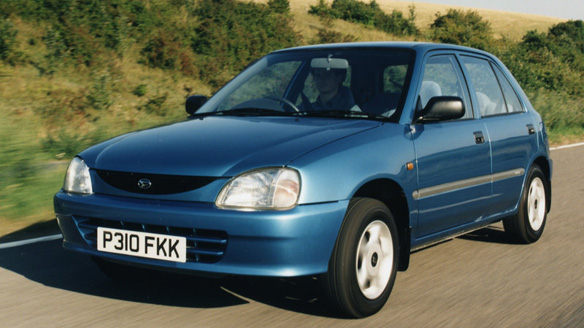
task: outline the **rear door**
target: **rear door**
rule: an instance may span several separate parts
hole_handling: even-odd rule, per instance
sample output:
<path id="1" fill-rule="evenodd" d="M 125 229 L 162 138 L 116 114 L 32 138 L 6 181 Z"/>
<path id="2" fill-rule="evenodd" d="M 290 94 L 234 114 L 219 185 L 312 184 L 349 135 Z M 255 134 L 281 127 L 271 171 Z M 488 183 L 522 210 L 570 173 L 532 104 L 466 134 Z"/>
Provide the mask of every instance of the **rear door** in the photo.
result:
<path id="1" fill-rule="evenodd" d="M 493 162 L 493 196 L 490 208 L 487 215 L 494 215 L 514 211 L 519 199 L 525 173 L 530 163 L 530 154 L 535 153 L 538 145 L 534 123 L 508 79 L 500 68 L 493 62 L 486 58 L 475 56 L 460 56 L 464 68 L 471 83 L 471 94 L 479 108 L 479 113 L 485 125 L 491 143 Z"/>
<path id="2" fill-rule="evenodd" d="M 413 236 L 421 242 L 432 239 L 442 232 L 451 232 L 466 224 L 472 223 L 483 218 L 488 208 L 489 199 L 491 195 L 491 163 L 490 148 L 486 133 L 486 128 L 482 121 L 475 119 L 473 112 L 468 89 L 457 57 L 453 54 L 432 55 L 426 59 L 422 81 L 419 86 L 419 108 L 423 108 L 433 96 L 457 96 L 463 100 L 466 110 L 465 117 L 453 121 L 412 125 L 417 160 L 418 180 L 418 190 L 413 194 L 418 203 L 418 225 Z"/>

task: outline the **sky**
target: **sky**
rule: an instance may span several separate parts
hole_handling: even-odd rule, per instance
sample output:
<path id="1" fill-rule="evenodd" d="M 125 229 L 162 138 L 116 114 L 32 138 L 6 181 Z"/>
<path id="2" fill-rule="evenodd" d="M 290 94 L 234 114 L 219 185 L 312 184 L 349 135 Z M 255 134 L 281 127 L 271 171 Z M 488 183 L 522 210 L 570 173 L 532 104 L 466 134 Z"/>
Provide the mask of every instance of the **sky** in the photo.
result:
<path id="1" fill-rule="evenodd" d="M 450 5 L 466 6 L 467 7 L 489 9 L 539 15 L 576 20 L 584 20 L 584 0 L 421 0 L 411 2 L 420 2 Z"/>

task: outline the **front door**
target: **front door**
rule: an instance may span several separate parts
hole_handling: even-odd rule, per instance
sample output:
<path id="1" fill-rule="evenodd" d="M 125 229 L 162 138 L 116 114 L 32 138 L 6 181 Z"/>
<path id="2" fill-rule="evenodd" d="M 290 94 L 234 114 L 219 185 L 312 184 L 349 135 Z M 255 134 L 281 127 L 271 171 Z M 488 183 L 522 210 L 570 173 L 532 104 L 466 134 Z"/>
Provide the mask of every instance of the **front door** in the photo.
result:
<path id="1" fill-rule="evenodd" d="M 461 73 L 459 62 L 455 55 L 440 55 L 430 57 L 425 64 L 423 81 L 421 82 L 419 96 L 419 107 L 423 108 L 433 96 L 456 96 L 463 100 L 466 110 L 465 117 L 453 121 L 412 125 L 413 136 L 417 160 L 418 190 L 413 194 L 418 203 L 418 226 L 414 234 L 414 238 L 432 239 L 434 235 L 481 220 L 486 213 L 491 195 L 491 157 L 489 141 L 484 123 L 480 120 L 475 119 L 469 99 L 469 93 Z"/>

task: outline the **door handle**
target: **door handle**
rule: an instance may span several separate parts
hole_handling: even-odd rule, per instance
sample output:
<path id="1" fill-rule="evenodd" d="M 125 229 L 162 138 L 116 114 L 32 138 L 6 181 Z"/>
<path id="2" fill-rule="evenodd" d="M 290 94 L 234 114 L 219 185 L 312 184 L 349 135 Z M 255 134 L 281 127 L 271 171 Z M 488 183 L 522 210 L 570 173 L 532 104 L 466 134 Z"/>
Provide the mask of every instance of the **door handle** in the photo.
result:
<path id="1" fill-rule="evenodd" d="M 531 124 L 527 124 L 526 126 L 528 130 L 528 132 L 530 135 L 535 134 L 535 130 L 534 125 Z"/>
<path id="2" fill-rule="evenodd" d="M 483 134 L 482 131 L 478 131 L 473 133 L 474 135 L 476 144 L 481 144 L 485 142 L 485 139 Z"/>

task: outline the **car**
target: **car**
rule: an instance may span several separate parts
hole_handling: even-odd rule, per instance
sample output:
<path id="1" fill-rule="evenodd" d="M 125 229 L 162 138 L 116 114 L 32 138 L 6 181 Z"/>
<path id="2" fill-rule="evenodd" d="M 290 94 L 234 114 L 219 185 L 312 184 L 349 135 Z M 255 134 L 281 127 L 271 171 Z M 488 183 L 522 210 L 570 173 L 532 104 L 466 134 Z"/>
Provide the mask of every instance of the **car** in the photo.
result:
<path id="1" fill-rule="evenodd" d="M 501 221 L 512 242 L 531 244 L 541 237 L 551 205 L 552 162 L 544 123 L 511 73 L 499 59 L 486 52 L 462 46 L 427 43 L 372 42 L 306 46 L 275 51 L 254 62 L 210 98 L 193 94 L 185 101 L 188 120 L 119 136 L 84 150 L 71 160 L 62 189 L 54 196 L 54 209 L 62 232 L 64 248 L 90 255 L 104 272 L 114 277 L 130 266 L 191 273 L 204 276 L 316 277 L 329 301 L 341 312 L 352 317 L 365 317 L 380 311 L 389 297 L 398 271 L 407 270 L 411 252 Z"/>

